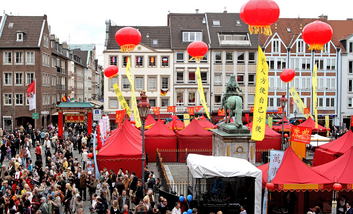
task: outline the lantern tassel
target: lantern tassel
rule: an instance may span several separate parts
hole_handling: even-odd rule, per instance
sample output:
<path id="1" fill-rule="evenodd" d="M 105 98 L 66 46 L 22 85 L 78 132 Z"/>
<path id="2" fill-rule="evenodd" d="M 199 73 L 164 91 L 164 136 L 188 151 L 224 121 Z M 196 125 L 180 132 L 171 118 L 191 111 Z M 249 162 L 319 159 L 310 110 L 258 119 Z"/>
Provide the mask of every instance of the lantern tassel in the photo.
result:
<path id="1" fill-rule="evenodd" d="M 117 74 L 115 74 L 109 77 L 108 76 L 108 80 L 109 80 L 117 76 Z"/>
<path id="2" fill-rule="evenodd" d="M 196 60 L 197 62 L 201 62 L 199 61 L 201 60 L 205 57 L 203 56 L 197 56 L 190 58 L 189 62 L 190 61 Z"/>
<path id="3" fill-rule="evenodd" d="M 270 25 L 258 25 L 260 26 L 254 25 L 249 25 L 249 27 L 248 27 L 251 35 L 252 34 L 263 34 L 269 36 L 273 35 L 272 34 L 271 28 Z"/>
<path id="4" fill-rule="evenodd" d="M 134 50 L 136 46 L 137 45 L 131 44 L 125 44 L 127 45 L 122 45 L 121 48 L 121 52 L 125 53 L 129 53 L 129 52 Z"/>
<path id="5" fill-rule="evenodd" d="M 324 50 L 324 44 L 312 44 L 309 46 L 309 50 Z"/>

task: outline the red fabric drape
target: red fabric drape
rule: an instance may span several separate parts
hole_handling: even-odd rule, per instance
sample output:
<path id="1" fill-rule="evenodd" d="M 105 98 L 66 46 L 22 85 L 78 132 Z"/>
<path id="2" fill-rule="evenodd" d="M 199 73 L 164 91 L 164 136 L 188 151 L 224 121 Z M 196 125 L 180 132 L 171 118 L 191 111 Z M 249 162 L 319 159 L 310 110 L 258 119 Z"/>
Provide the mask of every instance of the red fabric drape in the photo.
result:
<path id="1" fill-rule="evenodd" d="M 336 157 L 333 153 L 326 151 L 325 151 L 319 148 L 318 147 L 315 151 L 315 152 L 312 165 L 314 166 L 318 166 L 332 161 L 336 159 L 337 159 L 337 155 Z"/>

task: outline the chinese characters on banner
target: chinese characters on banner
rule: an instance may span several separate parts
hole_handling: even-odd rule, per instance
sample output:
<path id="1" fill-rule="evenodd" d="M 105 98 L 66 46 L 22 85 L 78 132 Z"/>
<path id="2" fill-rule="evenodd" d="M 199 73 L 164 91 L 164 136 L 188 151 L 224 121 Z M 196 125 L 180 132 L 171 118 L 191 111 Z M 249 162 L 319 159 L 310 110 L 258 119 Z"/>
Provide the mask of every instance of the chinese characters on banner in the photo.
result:
<path id="1" fill-rule="evenodd" d="M 195 109 L 194 107 L 187 107 L 187 112 L 188 110 L 189 115 L 194 115 Z"/>
<path id="2" fill-rule="evenodd" d="M 225 116 L 225 111 L 223 107 L 222 111 L 220 108 L 218 111 L 218 116 Z"/>
<path id="3" fill-rule="evenodd" d="M 304 111 L 304 115 L 309 115 L 310 113 L 310 108 L 308 107 L 309 108 L 305 108 Z"/>
<path id="4" fill-rule="evenodd" d="M 190 122 L 190 115 L 188 114 L 184 114 L 184 120 L 185 128 Z"/>
<path id="5" fill-rule="evenodd" d="M 261 141 L 264 139 L 265 133 L 266 117 L 268 97 L 268 90 L 269 86 L 268 77 L 268 73 L 269 69 L 266 60 L 266 58 L 260 46 L 258 48 L 258 61 L 256 79 L 255 99 L 254 106 L 254 110 L 253 121 L 252 134 L 251 139 L 257 141 Z"/>
<path id="6" fill-rule="evenodd" d="M 203 106 L 205 111 L 208 118 L 210 119 L 210 117 L 207 106 L 204 92 L 201 78 L 200 69 L 199 67 L 198 67 L 195 73 L 196 74 L 196 78 L 198 83 L 198 90 L 200 97 L 200 101 L 202 105 Z"/>
<path id="7" fill-rule="evenodd" d="M 126 101 L 123 96 L 121 91 L 118 85 L 117 84 L 116 82 L 113 86 L 113 87 L 115 91 L 120 104 L 121 104 L 122 108 L 126 110 L 126 112 L 129 116 L 130 117 L 132 112 Z"/>
<path id="8" fill-rule="evenodd" d="M 126 75 L 130 83 L 131 87 L 131 97 L 133 109 L 136 126 L 137 128 L 141 127 L 141 119 L 139 115 L 139 111 L 138 111 L 136 98 L 134 84 L 132 75 L 131 70 L 130 57 L 127 58 Z"/>
<path id="9" fill-rule="evenodd" d="M 304 110 L 306 107 L 305 105 L 298 94 L 294 86 L 292 86 L 289 91 L 290 91 L 290 93 L 293 98 L 295 103 L 305 117 L 306 119 L 310 116 L 309 115 L 313 118 L 314 117 L 310 114 L 306 114 L 305 115 Z"/>
<path id="10" fill-rule="evenodd" d="M 329 137 L 329 115 L 326 115 L 325 118 L 325 124 L 327 131 L 327 137 Z"/>
<path id="11" fill-rule="evenodd" d="M 85 122 L 85 115 L 83 114 L 70 114 L 66 116 L 65 117 L 65 122 L 68 123 L 81 123 Z"/>
<path id="12" fill-rule="evenodd" d="M 116 118 L 115 123 L 119 124 L 118 125 L 118 127 L 119 129 L 121 125 L 125 116 L 126 112 L 126 110 L 120 110 L 116 111 Z"/>
<path id="13" fill-rule="evenodd" d="M 304 127 L 296 126 L 292 126 L 291 129 L 291 143 L 301 143 L 310 144 L 311 138 L 312 128 L 310 127 Z"/>
<path id="14" fill-rule="evenodd" d="M 152 107 L 153 111 L 155 115 L 160 115 L 160 107 Z"/>
<path id="15" fill-rule="evenodd" d="M 175 106 L 168 106 L 167 108 L 167 112 L 171 112 L 175 113 Z"/>
<path id="16" fill-rule="evenodd" d="M 317 111 L 318 104 L 317 93 L 317 64 L 315 64 L 312 74 L 312 79 L 313 95 L 313 103 L 315 118 L 315 128 L 318 128 L 318 124 Z"/>
<path id="17" fill-rule="evenodd" d="M 195 106 L 196 113 L 197 112 L 199 112 L 201 110 L 202 106 Z"/>
<path id="18" fill-rule="evenodd" d="M 282 107 L 279 107 L 277 113 L 278 114 L 282 114 L 283 112 Z"/>

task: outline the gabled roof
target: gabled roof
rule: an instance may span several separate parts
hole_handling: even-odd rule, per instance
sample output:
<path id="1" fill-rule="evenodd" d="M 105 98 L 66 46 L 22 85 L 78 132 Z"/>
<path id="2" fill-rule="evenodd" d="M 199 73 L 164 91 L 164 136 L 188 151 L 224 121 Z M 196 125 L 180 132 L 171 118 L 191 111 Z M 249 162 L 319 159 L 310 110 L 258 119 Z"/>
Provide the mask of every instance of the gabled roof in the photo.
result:
<path id="1" fill-rule="evenodd" d="M 207 44 L 209 44 L 208 30 L 207 29 L 205 14 L 185 14 L 171 13 L 169 15 L 171 31 L 171 39 L 172 43 L 171 48 L 174 49 L 187 49 L 187 46 L 192 42 L 183 42 L 182 39 L 182 32 L 185 31 L 201 31 L 202 33 L 202 41 L 206 43 Z M 205 20 L 205 23 L 203 23 L 203 20 Z"/>
<path id="2" fill-rule="evenodd" d="M 148 114 L 148 115 L 145 122 L 145 126 L 148 126 L 153 125 L 157 122 L 156 121 L 151 115 L 152 114 Z"/>
<path id="3" fill-rule="evenodd" d="M 319 124 L 318 123 L 318 128 L 315 128 L 315 122 L 311 117 L 307 117 L 309 118 L 307 119 L 302 123 L 297 126 L 302 127 L 311 127 L 312 129 L 312 133 L 321 132 L 325 132 L 327 131 L 325 127 L 324 127 Z"/>
<path id="4" fill-rule="evenodd" d="M 149 47 L 156 49 L 170 49 L 170 27 L 166 26 L 130 26 L 134 28 L 135 28 L 140 32 L 142 37 L 140 43 L 147 45 Z M 117 31 L 126 26 L 114 26 L 110 25 L 109 30 L 109 37 L 108 42 L 107 49 L 120 49 L 120 47 L 117 43 L 115 39 L 115 35 Z M 158 41 L 158 45 L 153 45 L 152 43 L 156 38 Z"/>
<path id="5" fill-rule="evenodd" d="M 10 16 L 8 14 L 6 20 L 4 24 L 4 28 L 0 38 L 0 47 L 9 47 L 14 48 L 18 47 L 29 48 L 38 47 L 39 41 L 41 37 L 41 34 L 43 23 L 47 19 L 46 15 L 42 16 Z M 22 42 L 17 42 L 17 30 L 25 33 L 24 37 Z"/>
<path id="6" fill-rule="evenodd" d="M 145 133 L 146 138 L 150 138 L 167 137 L 175 137 L 176 139 L 176 134 L 164 125 L 164 123 L 159 119 L 154 126 L 153 126 L 148 130 Z"/>
<path id="7" fill-rule="evenodd" d="M 250 34 L 248 29 L 248 25 L 243 22 L 240 17 L 239 13 L 206 13 L 209 29 L 210 39 L 211 41 L 210 46 L 211 48 L 232 49 L 236 48 L 247 49 L 257 49 L 259 44 L 259 39 L 257 34 Z M 248 34 L 250 38 L 251 46 L 233 45 L 220 45 L 219 40 L 218 34 L 222 33 L 241 33 Z M 220 21 L 220 25 L 218 26 L 213 25 L 213 21 Z"/>
<path id="8" fill-rule="evenodd" d="M 346 53 L 346 49 L 345 48 L 340 41 L 343 39 L 348 37 L 353 34 L 353 21 L 351 20 L 330 20 L 329 19 L 328 24 L 330 24 L 333 30 L 333 35 L 332 40 L 336 47 L 340 47 L 343 53 Z"/>
<path id="9" fill-rule="evenodd" d="M 87 66 L 87 62 L 88 52 L 90 51 L 84 51 L 79 49 L 75 49 L 73 50 L 72 50 L 74 54 L 80 56 L 82 60 L 81 64 L 85 66 Z"/>
<path id="10" fill-rule="evenodd" d="M 188 126 L 184 129 L 180 131 L 178 131 L 179 136 L 182 137 L 208 137 L 212 136 L 212 133 L 204 129 L 199 123 L 196 119 L 193 119 Z"/>

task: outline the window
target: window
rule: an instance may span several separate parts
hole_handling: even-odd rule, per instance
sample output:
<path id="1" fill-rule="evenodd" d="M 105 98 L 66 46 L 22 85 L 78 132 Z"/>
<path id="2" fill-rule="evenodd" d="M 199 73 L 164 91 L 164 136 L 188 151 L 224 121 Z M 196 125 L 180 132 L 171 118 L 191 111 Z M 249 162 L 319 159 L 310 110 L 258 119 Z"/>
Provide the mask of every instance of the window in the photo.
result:
<path id="1" fill-rule="evenodd" d="M 148 80 L 148 89 L 151 90 L 156 90 L 156 77 L 149 77 Z"/>
<path id="2" fill-rule="evenodd" d="M 282 70 L 286 68 L 286 59 L 284 58 L 280 59 L 277 59 L 277 70 Z"/>
<path id="3" fill-rule="evenodd" d="M 153 39 L 152 42 L 153 47 L 154 46 L 158 46 L 158 39 Z"/>
<path id="4" fill-rule="evenodd" d="M 249 52 L 249 57 L 248 64 L 256 64 L 255 57 L 255 53 L 253 52 Z"/>
<path id="5" fill-rule="evenodd" d="M 280 98 L 277 98 L 276 101 L 276 105 L 277 107 L 281 107 Z M 302 97 L 302 99 L 303 99 L 303 98 Z"/>
<path id="6" fill-rule="evenodd" d="M 149 99 L 151 98 L 148 99 L 151 106 L 152 107 L 156 107 L 156 99 Z"/>
<path id="7" fill-rule="evenodd" d="M 274 83 L 275 79 L 274 77 L 269 77 L 269 89 L 274 89 L 275 87 Z"/>
<path id="8" fill-rule="evenodd" d="M 311 59 L 309 59 L 303 58 L 302 61 L 302 70 L 310 70 L 311 69 L 310 66 L 311 68 L 310 63 Z"/>
<path id="9" fill-rule="evenodd" d="M 274 70 L 274 66 L 275 62 L 274 64 L 274 59 L 267 59 L 267 64 L 268 62 L 269 69 Z"/>
<path id="10" fill-rule="evenodd" d="M 123 77 L 123 89 L 125 90 L 129 90 L 130 88 L 130 83 L 127 77 Z"/>
<path id="11" fill-rule="evenodd" d="M 24 81 L 24 78 L 23 73 L 17 73 L 16 71 L 15 76 L 15 85 L 23 85 Z"/>
<path id="12" fill-rule="evenodd" d="M 329 90 L 335 90 L 336 89 L 335 86 L 335 78 L 327 78 L 326 81 L 326 88 Z"/>
<path id="13" fill-rule="evenodd" d="M 235 34 L 229 33 L 231 34 L 221 34 L 217 35 L 219 36 L 220 45 L 238 45 L 245 46 L 250 45 L 250 41 L 249 37 L 247 33 L 243 33 Z M 238 24 L 237 26 L 239 26 Z"/>
<path id="14" fill-rule="evenodd" d="M 184 93 L 182 92 L 178 92 L 177 95 L 177 104 L 175 105 L 180 106 L 184 106 L 184 102 L 183 97 L 184 99 Z"/>
<path id="15" fill-rule="evenodd" d="M 165 90 L 169 89 L 169 77 L 162 77 L 162 84 L 161 89 Z"/>
<path id="16" fill-rule="evenodd" d="M 322 59 L 319 60 L 318 58 L 316 61 L 315 59 L 315 65 L 317 65 L 318 70 L 324 70 L 324 60 Z"/>
<path id="17" fill-rule="evenodd" d="M 115 77 L 110 79 L 109 80 L 109 90 L 114 90 L 114 87 L 113 87 L 116 82 L 117 84 L 117 79 L 118 81 L 117 77 Z"/>
<path id="18" fill-rule="evenodd" d="M 127 62 L 129 57 L 128 56 L 124 56 L 123 59 L 123 67 L 126 67 L 127 66 Z"/>
<path id="19" fill-rule="evenodd" d="M 161 99 L 161 107 L 168 107 L 169 105 L 169 99 Z"/>
<path id="20" fill-rule="evenodd" d="M 15 64 L 23 64 L 24 61 L 23 56 L 23 52 L 15 52 Z"/>
<path id="21" fill-rule="evenodd" d="M 353 80 L 351 79 L 349 79 L 348 82 L 348 92 L 353 92 Z"/>
<path id="22" fill-rule="evenodd" d="M 215 63 L 222 63 L 222 53 L 220 52 L 215 52 Z"/>
<path id="23" fill-rule="evenodd" d="M 5 85 L 10 86 L 12 85 L 12 73 L 4 73 L 4 85 L 7 86 Z"/>
<path id="24" fill-rule="evenodd" d="M 52 75 L 52 86 L 55 86 L 56 84 L 56 76 L 54 75 Z"/>
<path id="25" fill-rule="evenodd" d="M 352 108 L 353 106 L 353 98 L 348 98 L 348 107 Z"/>
<path id="26" fill-rule="evenodd" d="M 226 84 L 229 82 L 231 75 L 229 74 L 227 75 L 226 76 Z"/>
<path id="27" fill-rule="evenodd" d="M 318 90 L 323 90 L 324 88 L 324 78 L 318 78 Z"/>
<path id="28" fill-rule="evenodd" d="M 196 59 L 192 59 L 192 57 L 190 54 L 188 58 L 188 63 L 196 63 Z"/>
<path id="29" fill-rule="evenodd" d="M 322 98 L 318 98 L 318 107 L 324 107 L 324 103 L 323 105 L 324 99 Z"/>
<path id="30" fill-rule="evenodd" d="M 177 81 L 175 82 L 180 83 L 184 83 L 184 72 L 177 72 Z"/>
<path id="31" fill-rule="evenodd" d="M 12 52 L 10 51 L 5 51 L 4 54 L 4 64 L 12 64 Z"/>
<path id="32" fill-rule="evenodd" d="M 297 53 L 304 53 L 305 49 L 305 44 L 303 40 L 298 40 L 297 43 Z"/>
<path id="33" fill-rule="evenodd" d="M 249 94 L 248 97 L 248 104 L 252 105 L 251 104 L 253 105 L 254 104 L 255 96 L 254 94 Z"/>
<path id="34" fill-rule="evenodd" d="M 23 94 L 15 94 L 15 105 L 23 105 L 24 103 L 24 98 Z"/>
<path id="35" fill-rule="evenodd" d="M 215 85 L 222 85 L 222 75 L 220 74 L 215 74 Z"/>
<path id="36" fill-rule="evenodd" d="M 136 87 L 135 85 L 136 90 L 143 90 L 143 77 L 136 77 L 135 82 L 136 80 Z"/>
<path id="37" fill-rule="evenodd" d="M 213 20 L 213 25 L 216 26 L 220 26 L 220 21 L 218 20 Z"/>
<path id="38" fill-rule="evenodd" d="M 273 40 L 272 43 L 272 52 L 275 53 L 279 53 L 280 51 L 280 41 L 278 40 Z"/>
<path id="39" fill-rule="evenodd" d="M 297 78 L 295 79 L 294 80 L 295 85 L 294 83 L 294 85 L 296 89 L 299 89 L 299 79 Z"/>
<path id="40" fill-rule="evenodd" d="M 200 61 L 202 63 L 207 63 L 207 52 Z"/>
<path id="41" fill-rule="evenodd" d="M 143 67 L 143 57 L 141 56 L 136 56 L 136 67 Z"/>
<path id="42" fill-rule="evenodd" d="M 54 106 L 56 102 L 56 94 L 52 94 L 52 100 L 51 102 Z M 69 97 L 69 99 L 70 99 L 70 98 Z M 28 104 L 27 103 L 27 105 L 28 105 Z"/>
<path id="43" fill-rule="evenodd" d="M 274 98 L 270 97 L 268 99 L 268 107 L 274 107 Z"/>
<path id="44" fill-rule="evenodd" d="M 327 70 L 335 70 L 335 59 L 327 59 Z"/>
<path id="45" fill-rule="evenodd" d="M 255 74 L 249 74 L 248 77 L 248 85 L 255 85 L 255 80 L 256 82 L 255 78 Z"/>
<path id="46" fill-rule="evenodd" d="M 326 107 L 332 108 L 335 107 L 335 98 L 326 98 Z"/>
<path id="47" fill-rule="evenodd" d="M 330 51 L 330 45 L 331 44 L 327 43 L 325 44 L 324 45 L 324 50 L 322 50 L 322 53 L 328 54 Z"/>
<path id="48" fill-rule="evenodd" d="M 17 40 L 15 41 L 23 41 L 23 32 L 18 32 L 17 35 Z"/>
<path id="49" fill-rule="evenodd" d="M 164 56 L 163 58 L 162 56 L 162 67 L 168 67 L 169 65 L 169 57 Z"/>
<path id="50" fill-rule="evenodd" d="M 195 71 L 189 71 L 189 78 L 188 83 L 195 83 Z"/>
<path id="51" fill-rule="evenodd" d="M 33 82 L 35 77 L 35 73 L 33 72 L 27 72 L 26 75 L 26 85 L 28 85 Z"/>
<path id="52" fill-rule="evenodd" d="M 302 89 L 310 89 L 311 87 L 311 78 L 302 78 Z"/>
<path id="53" fill-rule="evenodd" d="M 244 52 L 238 52 L 238 56 L 237 61 L 238 64 L 244 64 Z"/>
<path id="54" fill-rule="evenodd" d="M 149 59 L 149 67 L 156 67 L 156 57 L 154 56 L 150 56 Z"/>
<path id="55" fill-rule="evenodd" d="M 117 65 L 117 56 L 111 56 L 110 59 L 110 65 Z"/>
<path id="56" fill-rule="evenodd" d="M 202 41 L 202 32 L 183 32 L 183 42 L 189 42 L 198 41 Z"/>
<path id="57" fill-rule="evenodd" d="M 349 42 L 349 52 L 352 53 L 353 53 L 353 42 Z"/>
<path id="58" fill-rule="evenodd" d="M 221 95 L 215 95 L 215 105 L 221 105 Z"/>
<path id="59" fill-rule="evenodd" d="M 183 63 L 184 61 L 184 52 L 177 52 L 177 61 L 175 62 L 179 63 Z"/>
<path id="60" fill-rule="evenodd" d="M 237 81 L 239 85 L 244 85 L 244 74 L 237 74 Z M 229 79 L 226 81 L 228 84 Z M 230 76 L 229 77 L 230 79 Z"/>
<path id="61" fill-rule="evenodd" d="M 26 64 L 29 65 L 34 65 L 35 63 L 34 59 L 35 61 L 35 53 L 32 51 L 29 52 L 26 52 Z"/>
<path id="62" fill-rule="evenodd" d="M 4 105 L 12 105 L 12 94 L 10 93 L 4 93 Z"/>
<path id="63" fill-rule="evenodd" d="M 114 109 L 118 108 L 118 100 L 115 98 L 109 98 L 109 108 Z"/>
<path id="64" fill-rule="evenodd" d="M 233 63 L 233 52 L 226 52 L 226 63 L 231 64 Z"/>
<path id="65" fill-rule="evenodd" d="M 291 66 L 290 67 L 295 70 L 298 70 L 299 68 L 299 59 L 291 59 Z"/>
<path id="66" fill-rule="evenodd" d="M 284 89 L 285 87 L 285 83 L 279 78 L 277 78 L 277 89 Z"/>
<path id="67" fill-rule="evenodd" d="M 349 61 L 349 67 L 348 65 L 349 69 L 348 72 L 349 74 L 353 74 L 353 61 Z"/>
<path id="68" fill-rule="evenodd" d="M 195 106 L 195 93 L 193 92 L 189 92 L 188 99 L 189 97 L 188 104 L 190 106 Z"/>
<path id="69" fill-rule="evenodd" d="M 201 77 L 202 83 L 207 83 L 207 72 L 201 72 Z"/>

